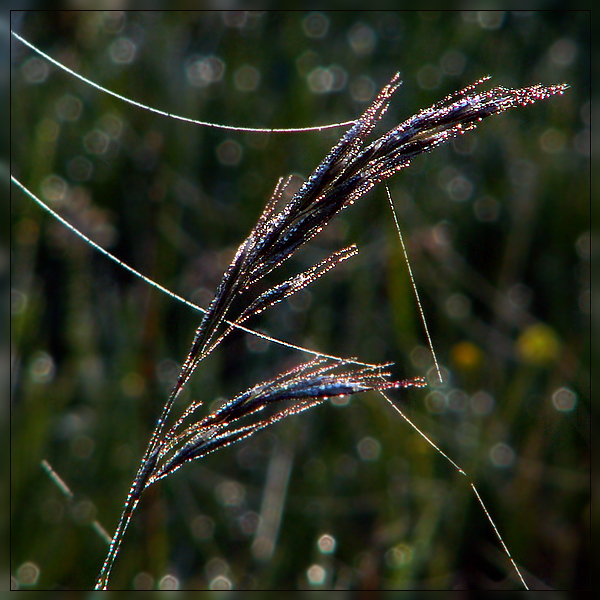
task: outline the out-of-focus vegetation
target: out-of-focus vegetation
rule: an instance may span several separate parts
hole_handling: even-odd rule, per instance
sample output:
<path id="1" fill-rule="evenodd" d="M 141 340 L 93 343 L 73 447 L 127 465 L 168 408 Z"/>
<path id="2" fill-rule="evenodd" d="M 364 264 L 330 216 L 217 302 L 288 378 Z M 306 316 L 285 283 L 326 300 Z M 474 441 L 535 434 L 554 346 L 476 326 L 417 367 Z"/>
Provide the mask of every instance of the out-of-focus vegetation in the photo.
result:
<path id="1" fill-rule="evenodd" d="M 489 73 L 493 84 L 510 87 L 567 82 L 571 87 L 563 96 L 500 115 L 450 145 L 419 159 L 389 182 L 433 341 L 447 381 L 437 384 L 384 189 L 377 189 L 336 219 L 294 262 L 297 269 L 355 241 L 361 254 L 251 325 L 291 342 L 333 354 L 374 362 L 393 361 L 396 378 L 428 376 L 430 388 L 401 391 L 394 396 L 410 417 L 473 478 L 512 553 L 534 588 L 581 589 L 589 585 L 589 256 L 590 252 L 589 93 L 590 15 L 586 12 L 38 12 L 12 13 L 15 31 L 67 66 L 118 93 L 171 113 L 206 121 L 254 127 L 304 127 L 353 119 L 398 69 L 405 79 L 379 132 Z M 111 581 L 114 588 L 375 588 L 384 589 L 519 588 L 509 565 L 465 479 L 373 394 L 318 408 L 184 468 L 146 493 L 126 538 Z M 90 524 L 97 520 L 111 534 L 148 437 L 201 316 L 108 262 L 13 187 L 12 194 L 12 336 L 11 573 L 13 585 L 26 589 L 91 588 L 108 547 Z M 239 133 L 205 128 L 159 116 L 124 103 L 67 75 L 12 40 L 12 174 L 78 228 L 143 274 L 205 307 L 235 249 L 254 224 L 280 175 L 308 175 L 345 129 L 289 134 Z M 306 358 L 301 354 L 237 333 L 198 369 L 186 393 L 210 406 Z M 74 492 L 69 502 L 39 464 L 46 459 Z"/>

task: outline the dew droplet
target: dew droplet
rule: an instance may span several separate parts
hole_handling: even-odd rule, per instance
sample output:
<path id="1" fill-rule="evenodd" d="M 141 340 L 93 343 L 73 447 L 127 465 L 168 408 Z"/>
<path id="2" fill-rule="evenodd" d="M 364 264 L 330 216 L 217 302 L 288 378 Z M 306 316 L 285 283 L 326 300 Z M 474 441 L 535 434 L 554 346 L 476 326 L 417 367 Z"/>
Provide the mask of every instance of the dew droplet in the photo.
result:
<path id="1" fill-rule="evenodd" d="M 570 389 L 565 387 L 561 387 L 552 394 L 552 402 L 556 410 L 562 412 L 570 412 L 575 408 L 577 400 L 576 394 Z"/>
<path id="2" fill-rule="evenodd" d="M 311 585 L 321 585 L 324 583 L 326 575 L 326 570 L 322 566 L 317 564 L 312 564 L 307 570 L 307 576 L 308 580 Z"/>
<path id="3" fill-rule="evenodd" d="M 336 547 L 336 540 L 332 535 L 328 534 L 322 534 L 317 542 L 320 552 L 326 554 L 330 554 L 334 552 Z"/>
<path id="4" fill-rule="evenodd" d="M 302 23 L 303 30 L 306 36 L 312 38 L 323 38 L 327 33 L 329 25 L 329 18 L 321 12 L 312 12 L 305 17 Z"/>

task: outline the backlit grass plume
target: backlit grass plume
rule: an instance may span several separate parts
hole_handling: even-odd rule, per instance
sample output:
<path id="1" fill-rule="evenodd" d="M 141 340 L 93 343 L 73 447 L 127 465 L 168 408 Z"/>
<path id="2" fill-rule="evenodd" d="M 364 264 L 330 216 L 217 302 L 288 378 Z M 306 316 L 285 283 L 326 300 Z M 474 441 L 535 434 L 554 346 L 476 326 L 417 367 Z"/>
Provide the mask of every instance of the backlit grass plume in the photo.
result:
<path id="1" fill-rule="evenodd" d="M 95 588 L 105 590 L 125 531 L 145 489 L 190 461 L 232 444 L 288 416 L 294 415 L 323 402 L 330 397 L 411 385 L 424 385 L 420 380 L 392 382 L 382 364 L 353 369 L 350 361 L 312 361 L 255 386 L 239 395 L 211 414 L 193 422 L 201 403 L 192 403 L 171 428 L 167 424 L 175 400 L 200 362 L 238 325 L 304 288 L 358 251 L 354 245 L 344 248 L 324 260 L 262 292 L 256 290 L 256 283 L 277 268 L 323 229 L 335 215 L 352 204 L 376 185 L 409 165 L 412 159 L 475 127 L 484 118 L 565 92 L 567 85 L 535 86 L 515 90 L 499 87 L 483 92 L 475 91 L 482 80 L 421 111 L 367 146 L 365 141 L 388 107 L 392 96 L 400 84 L 399 73 L 381 91 L 371 105 L 334 147 L 292 198 L 283 204 L 283 194 L 289 181 L 280 180 L 257 223 L 237 250 L 194 337 L 190 349 L 158 420 L 126 501 L 121 518 Z"/>
<path id="2" fill-rule="evenodd" d="M 165 436 L 159 452 L 153 459 L 152 474 L 145 484 L 145 488 L 178 469 L 186 462 L 199 458 L 249 436 L 259 430 L 288 416 L 297 414 L 331 398 L 375 390 L 380 391 L 393 388 L 424 385 L 419 379 L 400 382 L 389 381 L 390 372 L 383 371 L 383 366 L 370 367 L 340 372 L 332 372 L 346 363 L 331 362 L 325 359 L 314 359 L 278 376 L 272 380 L 261 383 L 240 394 L 209 415 L 184 428 L 185 421 L 200 407 L 200 403 L 193 403 Z M 238 423 L 253 415 L 274 408 L 272 413 L 248 424 Z"/>

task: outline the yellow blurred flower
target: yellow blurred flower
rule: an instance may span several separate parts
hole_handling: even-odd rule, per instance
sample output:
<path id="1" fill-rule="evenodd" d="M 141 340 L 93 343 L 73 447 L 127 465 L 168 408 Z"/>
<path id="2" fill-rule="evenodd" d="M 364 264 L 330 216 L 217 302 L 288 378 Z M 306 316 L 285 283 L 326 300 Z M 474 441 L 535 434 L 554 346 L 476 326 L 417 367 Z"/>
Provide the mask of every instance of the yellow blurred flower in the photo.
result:
<path id="1" fill-rule="evenodd" d="M 560 352 L 560 341 L 558 335 L 552 328 L 547 325 L 539 323 L 528 327 L 520 334 L 516 341 L 516 347 L 517 355 L 523 363 L 535 366 L 549 366 L 557 360 Z"/>
<path id="2" fill-rule="evenodd" d="M 451 360 L 453 364 L 457 369 L 471 371 L 478 369 L 482 366 L 483 360 L 483 354 L 480 348 L 472 342 L 462 341 L 454 345 L 451 350 Z"/>

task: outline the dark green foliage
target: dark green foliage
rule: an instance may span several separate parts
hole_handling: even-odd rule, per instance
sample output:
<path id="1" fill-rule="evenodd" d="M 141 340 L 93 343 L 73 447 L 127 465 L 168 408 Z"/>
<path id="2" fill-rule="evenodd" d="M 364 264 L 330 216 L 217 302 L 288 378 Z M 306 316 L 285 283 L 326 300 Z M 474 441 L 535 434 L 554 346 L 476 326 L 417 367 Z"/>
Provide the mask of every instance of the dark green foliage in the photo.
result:
<path id="1" fill-rule="evenodd" d="M 450 380 L 445 386 L 392 394 L 419 425 L 474 478 L 516 561 L 542 585 L 568 590 L 587 587 L 589 340 L 588 252 L 589 242 L 589 15 L 579 12 L 517 14 L 364 12 L 326 13 L 324 22 L 309 13 L 222 14 L 218 13 L 47 13 L 14 14 L 17 31 L 48 53 L 106 87 L 159 109 L 207 121 L 262 127 L 299 127 L 355 119 L 398 69 L 404 81 L 374 138 L 446 95 L 488 74 L 494 77 L 482 89 L 568 82 L 571 88 L 563 97 L 504 114 L 413 164 L 390 181 L 435 346 Z M 345 407 L 327 403 L 190 465 L 146 491 L 125 540 L 110 586 L 126 589 L 158 585 L 165 573 L 174 575 L 182 588 L 203 588 L 229 581 L 237 588 L 307 588 L 310 565 L 326 568 L 325 587 L 382 588 L 518 587 L 466 483 L 374 394 L 362 394 Z M 25 588 L 28 562 L 40 568 L 36 588 L 90 588 L 107 548 L 89 525 L 96 519 L 112 534 L 137 465 L 199 322 L 199 315 L 118 270 L 13 189 L 12 205 L 13 251 L 12 575 Z M 13 40 L 12 172 L 80 229 L 150 277 L 206 308 L 239 244 L 255 224 L 279 178 L 295 172 L 306 178 L 344 130 L 283 135 L 210 130 L 162 117 L 122 103 L 52 68 L 40 78 L 31 52 Z M 332 221 L 331 225 L 283 266 L 278 279 L 266 274 L 256 313 L 269 304 L 268 289 L 311 269 L 343 246 L 356 242 L 361 254 L 248 323 L 297 344 L 374 364 L 393 362 L 394 380 L 426 375 L 431 364 L 383 189 L 378 189 Z M 231 397 L 296 365 L 306 357 L 233 331 L 195 373 L 177 403 L 204 402 L 193 417 L 209 414 L 211 401 Z M 272 552 L 259 545 L 269 502 L 282 501 Z M 76 494 L 68 503 L 39 464 L 46 459 Z M 337 539 L 334 553 L 320 552 L 317 542 L 324 533 Z"/>

